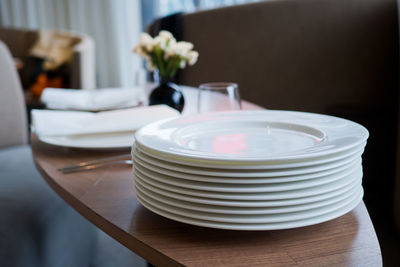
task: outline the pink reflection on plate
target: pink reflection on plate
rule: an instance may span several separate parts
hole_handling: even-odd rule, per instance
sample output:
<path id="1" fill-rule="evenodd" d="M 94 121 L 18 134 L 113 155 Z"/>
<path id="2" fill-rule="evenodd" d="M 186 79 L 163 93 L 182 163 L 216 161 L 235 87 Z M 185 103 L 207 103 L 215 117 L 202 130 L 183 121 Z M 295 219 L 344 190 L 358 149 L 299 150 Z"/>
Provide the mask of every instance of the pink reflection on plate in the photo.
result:
<path id="1" fill-rule="evenodd" d="M 246 139 L 247 135 L 248 134 L 235 134 L 219 135 L 214 137 L 213 142 L 213 147 L 212 147 L 214 152 L 222 154 L 242 154 L 246 151 L 248 147 Z"/>

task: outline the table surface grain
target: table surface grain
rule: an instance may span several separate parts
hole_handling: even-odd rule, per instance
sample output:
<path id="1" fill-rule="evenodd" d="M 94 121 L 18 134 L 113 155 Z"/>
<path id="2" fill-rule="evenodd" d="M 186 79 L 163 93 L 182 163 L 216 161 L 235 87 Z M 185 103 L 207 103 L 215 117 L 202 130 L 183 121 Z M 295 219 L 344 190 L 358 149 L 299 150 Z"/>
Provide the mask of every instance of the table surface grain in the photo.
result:
<path id="1" fill-rule="evenodd" d="M 287 230 L 267 231 L 238 231 L 222 230 L 200 227 L 177 222 L 157 215 L 144 208 L 136 199 L 133 187 L 132 168 L 127 165 L 110 166 L 90 171 L 70 174 L 63 174 L 56 170 L 63 166 L 101 157 L 118 154 L 122 152 L 101 152 L 62 148 L 41 143 L 35 135 L 31 135 L 32 151 L 37 168 L 48 183 L 62 198 L 87 219 L 119 242 L 151 263 L 158 266 L 383 266 L 378 240 L 368 213 L 363 201 L 352 211 L 334 220 L 311 226 Z M 190 90 L 185 93 L 186 105 L 195 99 Z M 244 109 L 258 109 L 259 107 L 244 102 Z"/>

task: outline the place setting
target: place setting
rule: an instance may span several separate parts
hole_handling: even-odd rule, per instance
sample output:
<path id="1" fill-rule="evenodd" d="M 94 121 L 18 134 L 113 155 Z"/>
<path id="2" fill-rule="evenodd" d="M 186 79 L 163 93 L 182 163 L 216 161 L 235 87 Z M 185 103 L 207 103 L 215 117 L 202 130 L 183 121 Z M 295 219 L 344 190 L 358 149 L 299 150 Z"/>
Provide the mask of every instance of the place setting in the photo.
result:
<path id="1" fill-rule="evenodd" d="M 96 169 L 117 164 L 133 165 L 133 189 L 137 200 L 150 211 L 173 220 L 198 226 L 234 230 L 275 230 L 301 227 L 320 223 L 340 217 L 355 208 L 363 199 L 362 176 L 362 157 L 368 138 L 368 131 L 361 125 L 345 119 L 321 114 L 280 110 L 243 110 L 238 84 L 231 82 L 211 82 L 202 84 L 197 88 L 181 88 L 169 80 L 170 74 L 166 72 L 160 74 L 160 85 L 149 94 L 149 106 L 142 106 L 97 112 L 90 112 L 71 110 L 33 110 L 32 115 L 32 129 L 40 141 L 55 146 L 89 150 L 123 150 L 123 154 L 100 158 L 62 167 L 58 170 L 65 174 Z M 141 55 L 149 53 L 147 36 L 134 50 Z M 193 46 L 185 43 L 182 47 L 190 53 Z M 185 101 L 186 90 L 191 91 L 191 96 Z M 172 38 L 169 34 L 163 33 L 162 38 Z M 171 92 L 171 95 L 160 94 L 160 91 Z M 197 105 L 188 107 L 186 102 Z M 195 108 L 196 112 L 185 111 Z M 49 91 L 47 97 L 55 92 Z"/>
<path id="2" fill-rule="evenodd" d="M 179 115 L 177 111 L 164 105 L 156 105 L 154 106 L 144 106 L 100 112 L 71 111 L 59 110 L 34 110 L 31 112 L 32 120 L 31 130 L 36 134 L 39 140 L 45 143 L 58 146 L 79 149 L 102 150 L 129 150 L 134 141 L 133 134 L 141 127 L 151 122 Z"/>

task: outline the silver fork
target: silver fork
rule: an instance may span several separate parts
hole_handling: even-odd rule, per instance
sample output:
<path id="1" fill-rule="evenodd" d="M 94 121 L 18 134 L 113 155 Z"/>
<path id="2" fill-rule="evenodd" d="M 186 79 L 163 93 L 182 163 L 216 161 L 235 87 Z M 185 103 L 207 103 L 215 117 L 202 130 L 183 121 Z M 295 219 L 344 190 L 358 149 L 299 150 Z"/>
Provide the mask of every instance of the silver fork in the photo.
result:
<path id="1" fill-rule="evenodd" d="M 64 173 L 68 173 L 80 171 L 89 170 L 97 168 L 104 166 L 118 164 L 128 164 L 132 165 L 133 161 L 130 159 L 126 159 L 127 157 L 131 158 L 129 154 L 123 154 L 125 155 L 120 155 L 93 160 L 88 161 L 66 166 L 58 169 L 60 171 Z"/>

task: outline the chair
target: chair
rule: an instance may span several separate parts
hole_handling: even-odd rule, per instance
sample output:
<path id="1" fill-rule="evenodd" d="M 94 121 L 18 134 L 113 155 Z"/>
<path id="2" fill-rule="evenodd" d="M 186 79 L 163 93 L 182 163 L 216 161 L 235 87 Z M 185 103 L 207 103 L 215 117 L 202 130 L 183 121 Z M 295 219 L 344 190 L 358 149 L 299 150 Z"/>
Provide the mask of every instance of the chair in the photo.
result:
<path id="1" fill-rule="evenodd" d="M 92 225 L 61 200 L 49 187 L 35 169 L 29 145 L 27 145 L 27 131 L 26 116 L 21 85 L 9 51 L 4 43 L 0 41 L 0 150 L 0 265 L 5 266 L 89 266 L 93 256 L 96 242 L 96 231 Z"/>
<path id="2" fill-rule="evenodd" d="M 399 54 L 398 39 L 398 20 L 396 0 L 282 0 L 278 1 L 267 1 L 184 14 L 181 19 L 182 29 L 182 39 L 193 43 L 200 55 L 198 63 L 180 72 L 178 83 L 197 86 L 201 83 L 216 81 L 229 81 L 238 82 L 242 98 L 270 109 L 284 109 L 323 113 L 347 118 L 359 122 L 369 129 L 370 137 L 363 157 L 365 200 L 373 221 L 382 220 L 389 220 L 393 223 L 393 207 L 397 218 L 397 226 L 400 232 L 400 178 L 397 178 L 397 188 L 395 182 L 396 158 L 396 147 L 398 135 L 397 122 L 399 106 L 398 93 L 398 58 Z M 397 199 L 397 206 L 392 202 L 395 195 Z"/>
<path id="3" fill-rule="evenodd" d="M 90 36 L 80 33 L 65 31 L 57 31 L 75 39 L 77 43 L 73 50 L 72 59 L 69 65 L 69 78 L 70 82 L 67 86 L 70 88 L 91 89 L 96 89 L 95 72 L 95 66 L 94 41 Z M 35 30 L 22 29 L 18 28 L 0 28 L 0 40 L 4 42 L 10 50 L 13 57 L 15 57 L 25 60 L 30 49 L 39 38 L 39 31 Z M 22 79 L 26 79 L 26 77 L 22 77 Z"/>

